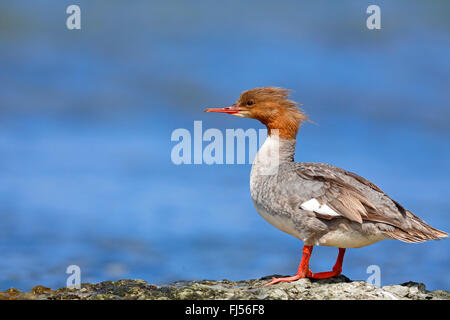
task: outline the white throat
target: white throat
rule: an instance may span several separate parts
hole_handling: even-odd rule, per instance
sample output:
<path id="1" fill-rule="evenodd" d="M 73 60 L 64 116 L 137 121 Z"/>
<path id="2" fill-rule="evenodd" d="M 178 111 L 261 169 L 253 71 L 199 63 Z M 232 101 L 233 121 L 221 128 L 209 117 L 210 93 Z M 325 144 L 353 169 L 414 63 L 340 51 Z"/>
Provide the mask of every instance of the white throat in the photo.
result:
<path id="1" fill-rule="evenodd" d="M 273 134 L 268 136 L 264 143 L 258 152 L 254 160 L 252 170 L 252 174 L 265 175 L 276 175 L 280 164 L 288 162 L 293 162 L 294 158 L 296 141 L 294 140 L 288 140 L 280 138 L 278 135 Z"/>
<path id="2" fill-rule="evenodd" d="M 280 145 L 280 140 L 278 135 L 269 135 L 266 139 L 264 143 L 259 150 L 254 160 L 253 165 L 264 165 L 277 164 L 279 163 Z"/>

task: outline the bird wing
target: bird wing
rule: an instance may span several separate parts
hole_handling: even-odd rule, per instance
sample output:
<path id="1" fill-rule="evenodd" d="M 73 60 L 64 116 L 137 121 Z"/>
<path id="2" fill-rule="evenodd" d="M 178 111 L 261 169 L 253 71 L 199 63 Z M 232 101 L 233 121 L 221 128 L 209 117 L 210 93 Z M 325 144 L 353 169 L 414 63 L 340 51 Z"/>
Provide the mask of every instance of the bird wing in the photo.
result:
<path id="1" fill-rule="evenodd" d="M 369 215 L 375 213 L 377 209 L 370 199 L 359 189 L 348 181 L 344 180 L 341 175 L 346 173 L 344 169 L 337 170 L 333 167 L 322 164 L 310 164 L 302 163 L 302 165 L 297 167 L 295 171 L 298 176 L 304 180 L 313 182 L 316 186 L 312 189 L 316 191 L 310 195 L 310 199 L 300 204 L 302 209 L 314 212 L 318 218 L 331 219 L 341 217 L 360 223 L 369 219 Z"/>
<path id="2" fill-rule="evenodd" d="M 420 242 L 449 236 L 445 232 L 435 229 L 409 211 L 404 208 L 397 202 L 392 199 L 373 183 L 356 174 L 337 167 L 321 163 L 296 163 L 294 170 L 298 177 L 310 184 L 307 188 L 306 200 L 300 204 L 300 208 L 313 212 L 318 218 L 327 219 L 345 218 L 361 224 L 365 221 L 388 224 L 393 227 L 392 231 L 383 231 L 393 238 L 408 242 Z"/>

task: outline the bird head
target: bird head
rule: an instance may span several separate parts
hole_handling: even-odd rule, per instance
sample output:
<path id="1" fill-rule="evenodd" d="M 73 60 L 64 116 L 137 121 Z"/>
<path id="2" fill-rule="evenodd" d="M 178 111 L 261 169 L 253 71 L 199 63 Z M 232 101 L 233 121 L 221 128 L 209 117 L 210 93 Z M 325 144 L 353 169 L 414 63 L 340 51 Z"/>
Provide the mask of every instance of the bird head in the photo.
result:
<path id="1" fill-rule="evenodd" d="M 275 133 L 279 134 L 280 138 L 289 139 L 295 139 L 298 130 L 303 121 L 309 120 L 302 110 L 298 108 L 298 103 L 289 99 L 289 90 L 276 87 L 264 87 L 248 90 L 243 92 L 235 104 L 224 108 L 212 108 L 204 110 L 207 112 L 216 112 L 225 113 L 240 117 L 252 118 L 258 120 L 266 126 L 270 135 Z"/>

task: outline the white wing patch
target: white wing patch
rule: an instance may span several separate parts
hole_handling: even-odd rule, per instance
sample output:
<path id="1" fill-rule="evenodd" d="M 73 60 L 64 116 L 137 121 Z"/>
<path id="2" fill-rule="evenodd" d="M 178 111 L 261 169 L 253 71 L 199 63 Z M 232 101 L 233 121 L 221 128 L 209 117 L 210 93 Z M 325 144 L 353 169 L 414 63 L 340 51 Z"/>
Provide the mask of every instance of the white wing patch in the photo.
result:
<path id="1" fill-rule="evenodd" d="M 312 211 L 317 213 L 319 214 L 331 216 L 341 216 L 341 215 L 325 204 L 322 205 L 314 198 L 311 199 L 301 204 L 301 208 L 308 211 Z"/>

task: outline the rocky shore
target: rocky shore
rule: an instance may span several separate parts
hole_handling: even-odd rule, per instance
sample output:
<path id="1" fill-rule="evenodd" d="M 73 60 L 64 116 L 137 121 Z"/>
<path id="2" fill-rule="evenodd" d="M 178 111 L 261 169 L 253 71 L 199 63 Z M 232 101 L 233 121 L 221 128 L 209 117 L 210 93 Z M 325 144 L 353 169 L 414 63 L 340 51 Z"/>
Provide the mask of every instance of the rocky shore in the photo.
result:
<path id="1" fill-rule="evenodd" d="M 350 299 L 393 300 L 399 299 L 406 300 L 450 300 L 450 293 L 442 290 L 428 291 L 422 283 L 409 282 L 404 284 L 379 287 L 368 284 L 363 281 L 353 281 L 342 275 L 336 278 L 321 280 L 301 279 L 291 283 L 282 283 L 267 287 L 262 287 L 272 276 L 252 280 L 238 281 L 223 280 L 219 281 L 206 280 L 200 281 L 179 281 L 166 285 L 156 285 L 150 284 L 143 280 L 130 280 L 106 281 L 95 284 L 85 283 L 81 285 L 81 289 L 74 289 L 62 288 L 55 290 L 41 286 L 36 286 L 29 292 L 23 292 L 13 288 L 0 292 L 0 299 L 13 300 L 23 299 L 44 300 L 64 300 L 68 299 L 83 300 L 101 300 L 152 299 L 175 300 L 191 299 L 195 300 L 226 299 L 277 299 L 286 300 L 291 299 L 302 300 Z"/>

